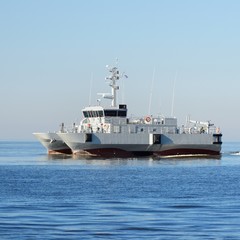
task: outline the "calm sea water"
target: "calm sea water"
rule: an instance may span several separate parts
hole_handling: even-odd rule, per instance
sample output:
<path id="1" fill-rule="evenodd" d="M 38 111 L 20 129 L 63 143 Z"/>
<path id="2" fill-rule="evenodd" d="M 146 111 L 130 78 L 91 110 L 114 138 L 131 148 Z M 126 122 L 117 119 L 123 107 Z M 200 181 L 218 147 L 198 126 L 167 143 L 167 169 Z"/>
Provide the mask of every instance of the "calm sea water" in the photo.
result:
<path id="1" fill-rule="evenodd" d="M 148 158 L 132 159 L 84 159 L 60 156 L 49 157 L 43 147 L 37 142 L 2 142 L 0 144 L 0 239 L 172 239 L 219 239 L 229 240 L 240 239 L 240 143 L 224 143 L 223 152 L 221 159 L 200 159 L 196 158 L 168 159 L 152 159 Z"/>

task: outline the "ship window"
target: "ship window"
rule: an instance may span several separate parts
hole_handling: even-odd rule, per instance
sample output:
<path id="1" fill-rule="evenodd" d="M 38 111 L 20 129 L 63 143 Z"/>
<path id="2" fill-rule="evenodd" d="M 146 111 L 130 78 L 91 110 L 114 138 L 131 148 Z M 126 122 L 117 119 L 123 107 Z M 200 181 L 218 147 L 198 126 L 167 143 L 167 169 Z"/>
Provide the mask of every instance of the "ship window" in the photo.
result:
<path id="1" fill-rule="evenodd" d="M 103 117 L 103 111 L 83 111 L 83 114 L 85 118 L 99 117 Z"/>
<path id="2" fill-rule="evenodd" d="M 104 111 L 105 117 L 118 117 L 116 116 L 122 117 L 126 117 L 127 115 L 127 110 L 123 109 L 121 110 L 106 110 Z M 102 111 L 101 114 L 103 114 Z"/>
<path id="3" fill-rule="evenodd" d="M 128 106 L 124 104 L 120 104 L 119 107 L 119 109 L 126 109 L 127 107 Z"/>
<path id="4" fill-rule="evenodd" d="M 98 115 L 99 117 L 103 117 L 103 111 L 98 111 Z"/>
<path id="5" fill-rule="evenodd" d="M 127 111 L 125 110 L 119 110 L 118 112 L 118 116 L 122 117 L 126 117 L 127 115 Z"/>
<path id="6" fill-rule="evenodd" d="M 93 117 L 98 117 L 97 112 L 98 111 L 93 111 Z"/>
<path id="7" fill-rule="evenodd" d="M 116 117 L 117 115 L 117 111 L 115 110 L 106 110 L 104 111 L 105 117 Z"/>
<path id="8" fill-rule="evenodd" d="M 85 111 L 83 111 L 83 114 L 86 119 L 88 116 L 87 112 Z"/>

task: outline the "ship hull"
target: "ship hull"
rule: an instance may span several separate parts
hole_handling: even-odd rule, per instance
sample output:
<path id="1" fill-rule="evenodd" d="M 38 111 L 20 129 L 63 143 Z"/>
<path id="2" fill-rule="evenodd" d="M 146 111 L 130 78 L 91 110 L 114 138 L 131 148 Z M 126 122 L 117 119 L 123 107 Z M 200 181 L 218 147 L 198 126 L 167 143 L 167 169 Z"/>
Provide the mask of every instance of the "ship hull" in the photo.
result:
<path id="1" fill-rule="evenodd" d="M 72 151 L 68 145 L 55 133 L 32 133 L 47 150 L 48 154 L 72 154 Z"/>
<path id="2" fill-rule="evenodd" d="M 216 149 L 210 150 L 208 145 L 204 148 L 201 146 L 195 145 L 191 147 L 176 146 L 168 147 L 168 149 L 163 151 L 139 151 L 125 150 L 120 146 L 113 146 L 110 148 L 106 146 L 101 146 L 101 148 L 98 147 L 100 146 L 92 146 L 91 148 L 83 146 L 81 150 L 80 149 L 74 150 L 73 154 L 80 155 L 96 156 L 109 158 L 116 157 L 124 158 L 125 157 L 148 157 L 152 156 L 157 157 L 184 157 L 203 156 L 201 157 L 210 156 L 220 156 L 220 152 Z M 124 149 L 132 147 L 128 146 Z"/>
<path id="3" fill-rule="evenodd" d="M 196 155 L 201 156 L 215 156 L 220 155 L 221 147 L 221 142 L 216 142 L 215 139 L 217 137 L 210 134 L 198 134 L 194 135 L 180 134 L 157 134 L 158 138 L 158 142 L 153 140 L 157 137 L 153 134 L 105 134 L 99 133 L 91 134 L 90 140 L 86 138 L 86 134 L 82 133 L 60 133 L 59 135 L 67 144 L 71 148 L 73 153 L 79 155 L 85 155 L 105 157 L 128 157 L 151 156 L 165 157 L 188 156 L 192 156 Z"/>

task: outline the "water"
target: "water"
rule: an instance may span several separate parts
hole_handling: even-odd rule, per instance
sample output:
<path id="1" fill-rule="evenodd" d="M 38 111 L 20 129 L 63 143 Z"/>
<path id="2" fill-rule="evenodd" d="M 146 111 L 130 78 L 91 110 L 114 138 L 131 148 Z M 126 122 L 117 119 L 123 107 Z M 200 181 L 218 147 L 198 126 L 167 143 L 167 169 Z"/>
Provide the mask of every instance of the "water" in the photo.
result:
<path id="1" fill-rule="evenodd" d="M 239 239 L 240 229 L 240 143 L 224 143 L 222 159 L 200 159 L 196 158 L 176 159 L 151 159 L 147 158 L 133 159 L 84 159 L 60 156 L 50 157 L 46 154 L 45 149 L 37 142 L 0 142 L 0 239 L 172 239 L 222 239 L 226 240 Z"/>

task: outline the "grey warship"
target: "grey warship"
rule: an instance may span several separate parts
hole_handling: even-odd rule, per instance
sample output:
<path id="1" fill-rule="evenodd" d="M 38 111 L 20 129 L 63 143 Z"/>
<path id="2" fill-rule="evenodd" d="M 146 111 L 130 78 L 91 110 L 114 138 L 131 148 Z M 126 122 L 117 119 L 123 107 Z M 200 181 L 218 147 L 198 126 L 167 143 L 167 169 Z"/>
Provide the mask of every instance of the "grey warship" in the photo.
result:
<path id="1" fill-rule="evenodd" d="M 73 154 L 104 157 L 131 157 L 146 156 L 169 157 L 194 156 L 218 156 L 221 154 L 222 134 L 218 128 L 213 125 L 210 121 L 201 122 L 188 119 L 185 124 L 179 127 L 175 117 L 156 116 L 148 115 L 138 118 L 132 119 L 128 117 L 127 113 L 128 109 L 126 104 L 117 104 L 117 92 L 119 88 L 117 81 L 125 76 L 120 73 L 117 67 L 107 67 L 111 75 L 106 78 L 109 82 L 111 90 L 111 94 L 102 94 L 102 97 L 111 100 L 111 105 L 107 107 L 99 105 L 86 107 L 82 110 L 83 118 L 80 123 L 72 130 L 56 133 L 59 137 L 71 150 Z"/>

